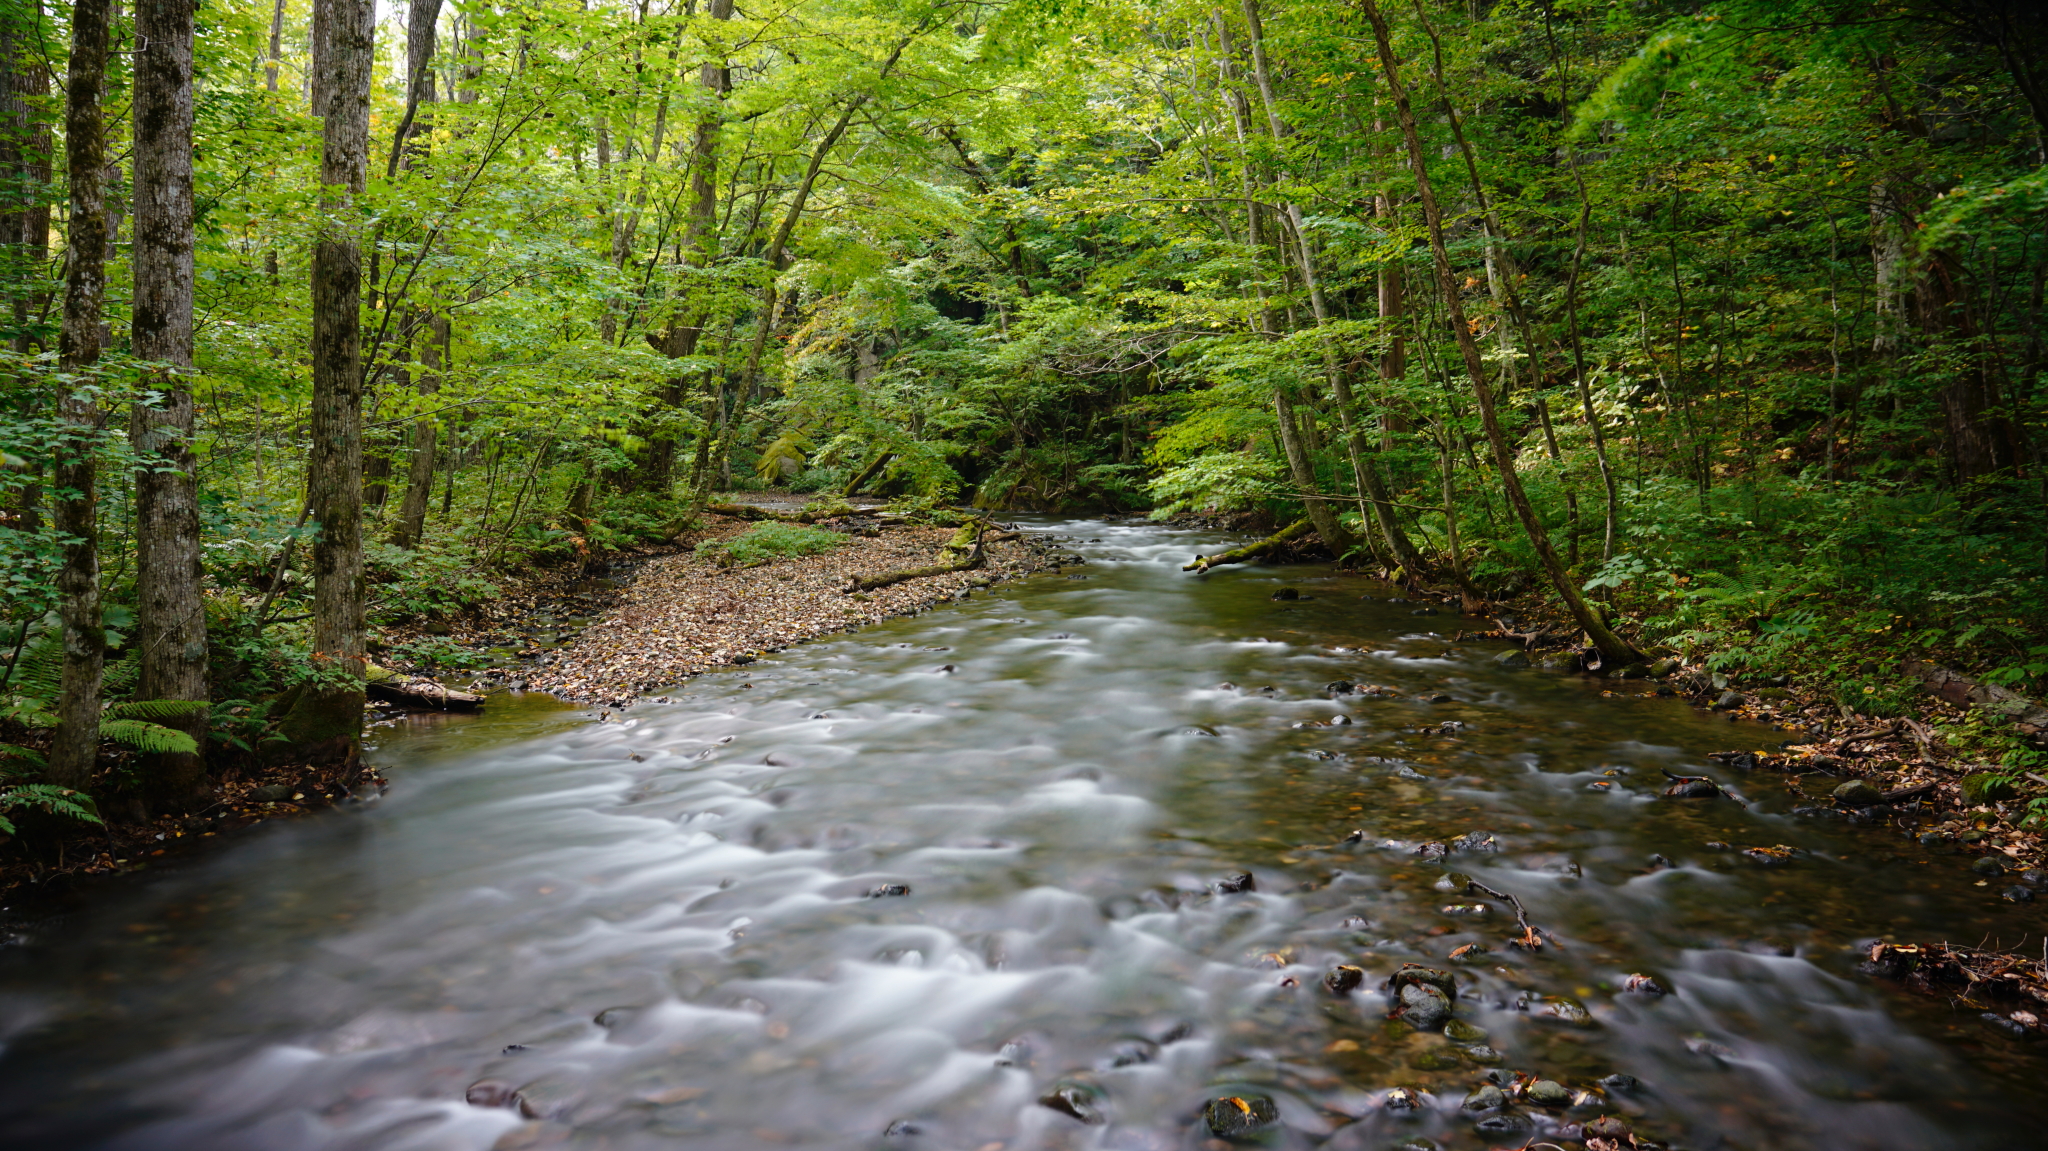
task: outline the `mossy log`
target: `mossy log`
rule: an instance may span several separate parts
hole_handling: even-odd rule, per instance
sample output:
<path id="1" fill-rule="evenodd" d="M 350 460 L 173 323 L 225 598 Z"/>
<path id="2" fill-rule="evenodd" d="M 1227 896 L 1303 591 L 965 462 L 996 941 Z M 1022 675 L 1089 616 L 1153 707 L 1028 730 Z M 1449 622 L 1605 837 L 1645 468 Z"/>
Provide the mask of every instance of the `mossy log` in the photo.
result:
<path id="1" fill-rule="evenodd" d="M 913 579 L 926 578 L 974 569 L 982 566 L 986 559 L 983 545 L 984 533 L 989 526 L 985 521 L 973 521 L 961 527 L 941 550 L 949 559 L 938 564 L 856 579 L 847 590 L 854 592 L 866 592 Z"/>
<path id="2" fill-rule="evenodd" d="M 883 451 L 854 476 L 843 488 L 841 494 L 847 497 L 855 495 L 872 480 L 893 460 L 895 453 L 891 451 Z"/>
<path id="3" fill-rule="evenodd" d="M 1196 556 L 1192 562 L 1183 566 L 1182 571 L 1206 571 L 1217 566 L 1247 562 L 1276 550 L 1314 532 L 1313 524 L 1309 519 L 1303 518 L 1265 539 L 1213 556 Z"/>
<path id="4" fill-rule="evenodd" d="M 769 521 L 804 524 L 813 524 L 820 520 L 860 514 L 862 510 L 842 502 L 792 513 L 743 504 L 720 503 L 708 504 L 705 510 L 716 515 L 749 521 Z"/>

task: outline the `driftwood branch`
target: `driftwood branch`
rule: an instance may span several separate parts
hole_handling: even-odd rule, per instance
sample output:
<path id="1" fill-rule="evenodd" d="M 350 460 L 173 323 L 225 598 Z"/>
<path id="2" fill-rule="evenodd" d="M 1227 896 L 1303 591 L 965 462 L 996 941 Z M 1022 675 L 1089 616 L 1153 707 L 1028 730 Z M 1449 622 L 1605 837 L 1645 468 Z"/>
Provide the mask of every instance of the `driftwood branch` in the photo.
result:
<path id="1" fill-rule="evenodd" d="M 368 680 L 365 685 L 366 694 L 371 698 L 422 709 L 450 711 L 477 711 L 485 704 L 482 696 L 448 688 L 430 679 L 419 677 L 407 677 L 372 664 L 368 670 Z"/>
<path id="2" fill-rule="evenodd" d="M 1509 903 L 1514 909 L 1520 931 L 1510 942 L 1513 947 L 1533 952 L 1541 949 L 1543 945 L 1542 933 L 1528 922 L 1524 906 L 1514 895 L 1495 890 L 1475 880 L 1468 880 L 1468 890 L 1475 890 Z"/>
<path id="3" fill-rule="evenodd" d="M 1266 554 L 1313 532 L 1312 523 L 1305 517 L 1263 540 L 1213 556 L 1196 556 L 1193 562 L 1183 566 L 1182 571 L 1206 571 L 1221 565 L 1242 563 Z"/>
<path id="4" fill-rule="evenodd" d="M 851 592 L 871 591 L 905 581 L 942 575 L 979 568 L 985 561 L 984 545 L 990 525 L 986 521 L 976 520 L 961 527 L 943 549 L 952 559 L 925 567 L 897 571 L 854 580 L 847 590 Z"/>

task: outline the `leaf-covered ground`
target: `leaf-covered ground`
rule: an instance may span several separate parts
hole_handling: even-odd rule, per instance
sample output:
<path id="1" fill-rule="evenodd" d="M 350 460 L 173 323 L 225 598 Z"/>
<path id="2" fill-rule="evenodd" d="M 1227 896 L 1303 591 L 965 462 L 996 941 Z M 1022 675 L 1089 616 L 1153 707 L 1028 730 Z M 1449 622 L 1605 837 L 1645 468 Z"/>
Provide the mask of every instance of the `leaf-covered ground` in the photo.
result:
<path id="1" fill-rule="evenodd" d="M 937 563 L 953 529 L 889 526 L 872 535 L 849 534 L 844 544 L 825 554 L 771 560 L 753 567 L 724 568 L 687 552 L 650 560 L 620 600 L 527 680 L 527 687 L 580 701 L 617 706 L 711 668 L 743 662 L 762 653 L 928 607 L 1004 579 L 1038 570 L 1049 562 L 1023 540 L 1003 540 L 985 544 L 986 563 L 979 569 L 916 579 L 861 594 L 843 591 L 856 579 Z M 704 532 L 697 540 L 726 538 L 749 529 L 747 522 L 727 521 Z"/>

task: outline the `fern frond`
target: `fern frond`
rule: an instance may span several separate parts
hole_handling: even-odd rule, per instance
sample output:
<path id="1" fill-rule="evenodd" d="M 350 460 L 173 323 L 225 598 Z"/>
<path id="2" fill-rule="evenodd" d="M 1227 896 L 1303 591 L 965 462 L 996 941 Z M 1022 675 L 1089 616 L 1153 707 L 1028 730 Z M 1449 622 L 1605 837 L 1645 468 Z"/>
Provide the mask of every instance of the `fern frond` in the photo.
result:
<path id="1" fill-rule="evenodd" d="M 211 705 L 206 701 L 176 700 L 142 700 L 115 704 L 109 707 L 105 714 L 109 719 L 164 719 L 209 713 Z"/>
<path id="2" fill-rule="evenodd" d="M 42 767 L 45 762 L 44 756 L 32 749 L 10 744 L 0 743 L 0 777 L 11 771 L 20 769 L 10 766 L 8 761 L 20 761 L 34 767 Z"/>
<path id="3" fill-rule="evenodd" d="M 21 651 L 8 687 L 11 691 L 38 701 L 54 702 L 61 691 L 61 674 L 63 657 L 61 633 L 54 628 L 40 633 Z"/>
<path id="4" fill-rule="evenodd" d="M 26 784 L 0 790 L 0 813 L 16 807 L 31 807 L 87 822 L 98 824 L 103 822 L 94 809 L 94 802 L 89 795 L 72 789 L 46 784 Z M 15 834 L 15 826 L 0 814 L 0 833 Z"/>
<path id="5" fill-rule="evenodd" d="M 120 659 L 106 666 L 103 676 L 103 692 L 110 695 L 118 695 L 133 689 L 140 676 L 139 656 L 133 649 Z"/>
<path id="6" fill-rule="evenodd" d="M 166 754 L 194 754 L 199 747 L 193 737 L 183 732 L 154 723 L 132 719 L 108 719 L 99 724 L 102 738 L 112 739 L 147 753 Z"/>

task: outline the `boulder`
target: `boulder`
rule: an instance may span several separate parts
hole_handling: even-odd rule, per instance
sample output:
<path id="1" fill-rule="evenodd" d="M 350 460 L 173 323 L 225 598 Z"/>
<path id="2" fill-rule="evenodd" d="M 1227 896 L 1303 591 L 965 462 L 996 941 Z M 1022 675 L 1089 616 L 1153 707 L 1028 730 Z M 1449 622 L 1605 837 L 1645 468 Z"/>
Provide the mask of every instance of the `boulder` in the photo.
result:
<path id="1" fill-rule="evenodd" d="M 1856 808 L 1868 807 L 1883 801 L 1885 793 L 1865 780 L 1856 779 L 1842 783 L 1833 790 L 1832 795 L 1837 803 L 1847 807 Z"/>

